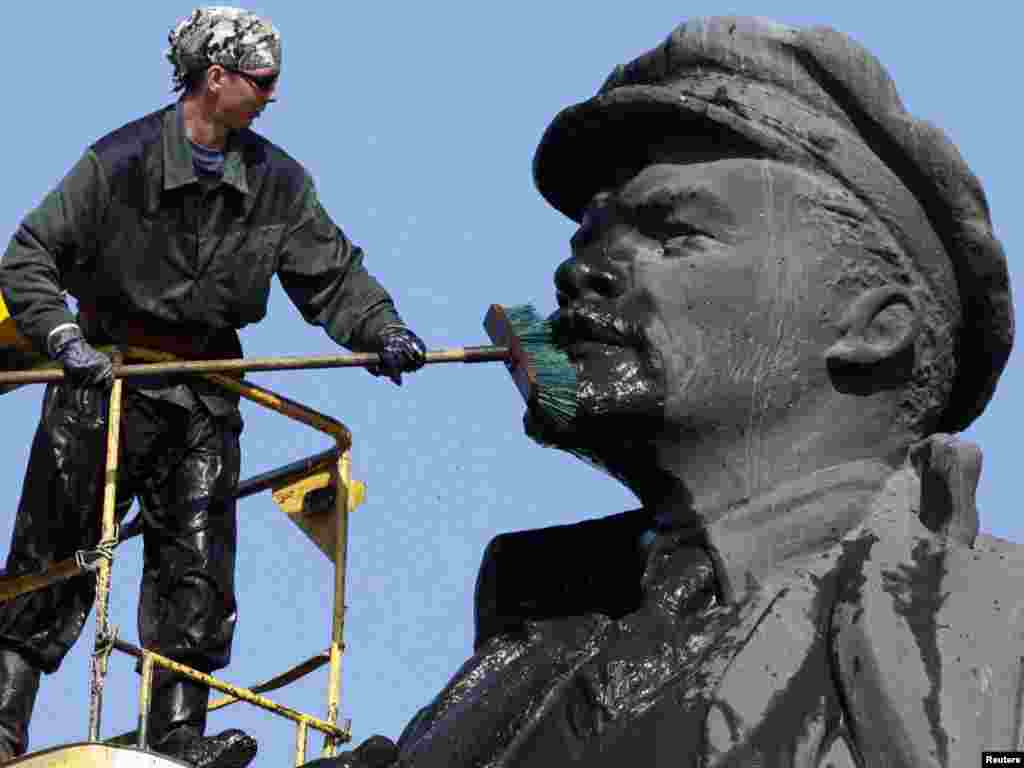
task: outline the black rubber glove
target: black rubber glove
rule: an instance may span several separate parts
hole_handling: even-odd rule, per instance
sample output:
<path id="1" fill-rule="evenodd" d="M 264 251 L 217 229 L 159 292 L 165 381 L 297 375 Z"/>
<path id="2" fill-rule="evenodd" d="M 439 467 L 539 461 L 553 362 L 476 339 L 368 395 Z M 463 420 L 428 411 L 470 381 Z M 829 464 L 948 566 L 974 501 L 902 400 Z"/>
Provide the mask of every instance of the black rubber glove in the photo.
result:
<path id="1" fill-rule="evenodd" d="M 93 388 L 105 391 L 111 388 L 113 381 L 113 365 L 109 358 L 96 350 L 86 342 L 80 328 L 75 325 L 68 325 L 53 332 L 47 340 L 47 350 L 51 359 L 60 361 L 64 369 L 67 383 L 72 388 Z"/>
<path id="2" fill-rule="evenodd" d="M 381 365 L 369 368 L 370 372 L 375 376 L 386 375 L 397 385 L 401 386 L 401 373 L 415 371 L 422 367 L 426 360 L 426 345 L 413 331 L 402 325 L 389 325 L 382 329 L 378 338 L 378 352 L 381 358 Z"/>

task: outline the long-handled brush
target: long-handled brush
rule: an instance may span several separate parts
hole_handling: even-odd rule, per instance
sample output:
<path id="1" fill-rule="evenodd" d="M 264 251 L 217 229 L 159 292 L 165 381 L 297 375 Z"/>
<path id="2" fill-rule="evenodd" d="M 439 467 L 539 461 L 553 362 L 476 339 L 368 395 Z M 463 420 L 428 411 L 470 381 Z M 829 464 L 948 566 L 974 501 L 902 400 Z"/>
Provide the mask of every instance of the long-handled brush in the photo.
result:
<path id="1" fill-rule="evenodd" d="M 577 403 L 576 372 L 565 353 L 554 344 L 551 322 L 539 317 L 531 305 L 523 305 L 506 308 L 492 304 L 483 323 L 495 346 L 469 347 L 430 352 L 427 356 L 427 363 L 504 361 L 526 403 L 538 408 L 559 425 L 568 426 L 574 419 Z M 178 373 L 200 374 L 230 371 L 263 370 L 284 370 L 378 365 L 379 355 L 365 354 L 312 357 L 254 358 L 235 360 L 181 361 L 115 366 L 116 376 L 128 378 L 139 375 Z M 0 603 L 79 574 L 91 568 L 90 552 L 84 552 L 53 565 L 44 572 L 14 576 L 0 576 Z M 51 368 L 0 372 L 0 387 L 62 380 L 63 370 Z M 241 497 L 269 487 L 262 475 L 239 485 L 234 495 Z M 141 529 L 136 523 L 122 531 L 122 539 L 137 535 Z M 296 470 L 297 466 L 289 465 L 273 473 L 274 479 Z M 27 362 L 33 362 L 30 345 L 19 343 Z M 0 338 L 0 352 L 4 342 Z"/>
<path id="2" fill-rule="evenodd" d="M 510 353 L 506 364 L 516 385 L 527 404 L 537 408 L 559 427 L 568 427 L 575 418 L 578 403 L 576 370 L 563 350 L 554 344 L 552 322 L 540 317 L 531 305 L 519 305 L 507 308 L 492 304 L 484 320 L 484 327 L 495 345 L 508 346 Z"/>
<path id="3" fill-rule="evenodd" d="M 566 426 L 574 419 L 577 405 L 576 372 L 565 353 L 554 344 L 552 322 L 540 317 L 531 305 L 519 305 L 507 308 L 492 304 L 484 320 L 484 326 L 496 346 L 480 346 L 431 351 L 426 354 L 426 364 L 462 362 L 466 363 L 504 361 L 527 405 L 538 407 L 559 425 Z M 271 357 L 219 360 L 180 360 L 120 365 L 115 368 L 117 378 L 185 373 L 198 374 L 276 370 L 295 370 L 374 366 L 380 364 L 380 357 L 374 353 L 349 354 L 302 357 Z M 26 370 L 0 370 L 0 392 L 21 385 L 63 380 L 63 371 L 53 363 L 34 358 L 18 347 L 13 349 L 23 356 L 22 364 L 39 366 Z"/>

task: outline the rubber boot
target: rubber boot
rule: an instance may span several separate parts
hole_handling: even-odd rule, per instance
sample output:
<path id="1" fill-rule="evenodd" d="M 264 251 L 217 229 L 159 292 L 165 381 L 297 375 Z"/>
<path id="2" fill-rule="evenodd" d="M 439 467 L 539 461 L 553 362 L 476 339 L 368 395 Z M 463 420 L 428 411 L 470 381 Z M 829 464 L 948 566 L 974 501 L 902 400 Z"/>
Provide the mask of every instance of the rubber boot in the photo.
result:
<path id="1" fill-rule="evenodd" d="M 207 687 L 194 681 L 176 676 L 165 670 L 159 670 L 155 674 L 151 711 L 148 723 L 151 748 L 155 751 L 181 760 L 197 768 L 244 768 L 256 755 L 257 745 L 255 740 L 238 729 L 231 729 L 214 736 L 204 737 L 209 691 Z"/>
<path id="2" fill-rule="evenodd" d="M 28 728 L 39 685 L 41 672 L 18 653 L 12 650 L 0 649 L 0 765 L 25 753 L 28 747 Z"/>

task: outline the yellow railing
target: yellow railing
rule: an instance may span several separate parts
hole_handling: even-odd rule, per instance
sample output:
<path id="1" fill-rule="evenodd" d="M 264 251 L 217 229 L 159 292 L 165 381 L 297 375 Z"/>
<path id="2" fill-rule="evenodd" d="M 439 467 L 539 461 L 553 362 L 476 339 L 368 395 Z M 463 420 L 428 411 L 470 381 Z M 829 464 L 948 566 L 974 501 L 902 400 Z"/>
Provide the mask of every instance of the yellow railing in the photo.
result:
<path id="1" fill-rule="evenodd" d="M 140 695 L 139 727 L 133 739 L 141 748 L 147 746 L 146 722 L 154 665 L 166 667 L 228 695 L 208 704 L 211 711 L 243 700 L 294 721 L 297 725 L 295 765 L 304 762 L 309 727 L 325 733 L 323 756 L 334 756 L 338 744 L 350 740 L 350 725 L 337 726 L 341 694 L 347 556 L 348 516 L 365 497 L 365 486 L 351 478 L 351 434 L 343 423 L 267 389 L 227 374 L 256 370 L 291 370 L 379 365 L 380 357 L 373 353 L 297 358 L 256 358 L 232 360 L 184 361 L 163 352 L 129 346 L 118 348 L 103 348 L 114 360 L 115 381 L 111 391 L 101 539 L 96 548 L 50 566 L 45 573 L 0 578 L 0 602 L 91 570 L 97 570 L 96 637 L 91 668 L 89 740 L 99 741 L 103 691 L 110 652 L 117 650 L 141 658 L 143 671 Z M 335 570 L 331 639 L 328 649 L 271 680 L 248 689 L 237 687 L 147 650 L 122 642 L 110 627 L 108 614 L 111 566 L 118 537 L 115 521 L 122 376 L 185 373 L 202 376 L 246 399 L 327 434 L 336 442 L 327 467 L 326 453 L 311 458 L 309 468 L 297 477 L 289 471 L 279 484 L 271 486 L 275 501 L 333 563 Z M 0 295 L 0 351 L 9 354 L 8 367 L 31 369 L 0 371 L 0 394 L 24 384 L 59 381 L 64 375 L 57 365 L 40 360 L 30 342 L 20 334 Z M 329 669 L 326 720 L 321 720 L 274 703 L 260 695 L 293 681 L 328 663 Z M 464 347 L 426 352 L 425 363 L 456 363 L 505 362 L 519 382 L 531 376 L 517 341 L 507 333 L 501 338 L 511 346 Z M 307 513 L 305 496 L 328 487 L 334 487 L 333 517 L 327 520 Z M 124 359 L 144 361 L 120 370 Z"/>
<path id="2" fill-rule="evenodd" d="M 333 562 L 335 572 L 330 644 L 328 649 L 268 682 L 249 688 L 239 687 L 155 653 L 120 640 L 109 624 L 110 576 L 118 533 L 115 518 L 119 448 L 122 380 L 116 373 L 124 358 L 158 363 L 178 360 L 170 354 L 134 347 L 109 349 L 115 368 L 115 380 L 110 394 L 101 542 L 91 554 L 99 556 L 88 565 L 82 556 L 57 564 L 44 573 L 8 579 L 0 591 L 1 601 L 89 570 L 96 570 L 96 636 L 90 674 L 89 741 L 99 742 L 104 687 L 110 653 L 115 650 L 141 659 L 138 731 L 127 735 L 140 749 L 148 746 L 147 724 L 154 666 L 160 666 L 200 682 L 227 695 L 210 702 L 210 711 L 238 702 L 246 702 L 297 723 L 294 765 L 301 765 L 306 759 L 308 730 L 312 728 L 324 734 L 323 757 L 334 756 L 338 745 L 351 740 L 350 721 L 338 722 L 341 692 L 349 513 L 365 498 L 365 486 L 351 478 L 351 434 L 343 423 L 267 389 L 228 375 L 207 372 L 197 373 L 248 400 L 322 432 L 334 439 L 336 450 L 311 458 L 308 468 L 298 473 L 285 473 L 278 482 L 270 485 L 275 501 Z M 326 719 L 321 719 L 284 706 L 261 695 L 298 679 L 325 664 L 329 665 Z M 333 487 L 333 514 L 313 520 L 303 505 L 307 492 Z M 124 744 L 124 735 L 116 740 Z"/>
<path id="3" fill-rule="evenodd" d="M 144 649 L 137 649 L 124 642 L 114 640 L 112 648 L 141 657 L 143 664 L 143 675 L 140 683 L 138 747 L 146 748 L 146 723 L 153 665 L 158 665 L 192 678 L 230 697 L 210 703 L 213 709 L 235 701 L 244 701 L 291 720 L 297 724 L 294 766 L 305 762 L 308 727 L 325 734 L 322 756 L 329 757 L 336 753 L 337 746 L 350 740 L 350 726 L 347 720 L 339 729 L 338 719 L 341 696 L 348 530 L 349 514 L 364 497 L 363 485 L 352 481 L 351 473 L 351 433 L 341 422 L 265 388 L 223 374 L 209 373 L 201 375 L 253 402 L 324 433 L 335 441 L 338 457 L 329 470 L 331 483 L 335 490 L 333 530 L 326 532 L 334 545 L 332 561 L 335 571 L 332 622 L 328 664 L 327 715 L 325 721 L 283 706 L 249 689 L 238 687 Z M 124 351 L 126 358 L 155 362 L 175 360 L 172 355 L 129 346 Z M 112 509 L 117 492 L 111 491 L 104 496 L 104 523 L 107 516 L 107 495 Z M 108 467 L 112 458 L 116 465 L 116 442 L 108 446 Z M 112 390 L 110 427 L 113 432 L 116 397 Z M 100 638 L 98 623 L 97 640 L 102 651 L 111 638 Z M 107 486 L 117 481 L 108 471 Z M 301 479 L 287 483 L 288 488 L 301 483 Z M 90 733 L 90 739 L 98 741 L 98 733 Z M 308 535 L 314 536 L 307 527 L 302 526 Z"/>

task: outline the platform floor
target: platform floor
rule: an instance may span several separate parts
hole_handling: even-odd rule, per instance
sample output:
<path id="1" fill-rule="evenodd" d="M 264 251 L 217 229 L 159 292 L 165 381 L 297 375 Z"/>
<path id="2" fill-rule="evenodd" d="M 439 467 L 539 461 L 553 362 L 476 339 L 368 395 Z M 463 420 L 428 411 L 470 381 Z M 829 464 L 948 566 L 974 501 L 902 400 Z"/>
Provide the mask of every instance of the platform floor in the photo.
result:
<path id="1" fill-rule="evenodd" d="M 161 755 L 131 747 L 92 743 L 78 743 L 54 747 L 27 754 L 7 764 L 8 768 L 183 768 L 190 768 L 186 763 Z"/>

